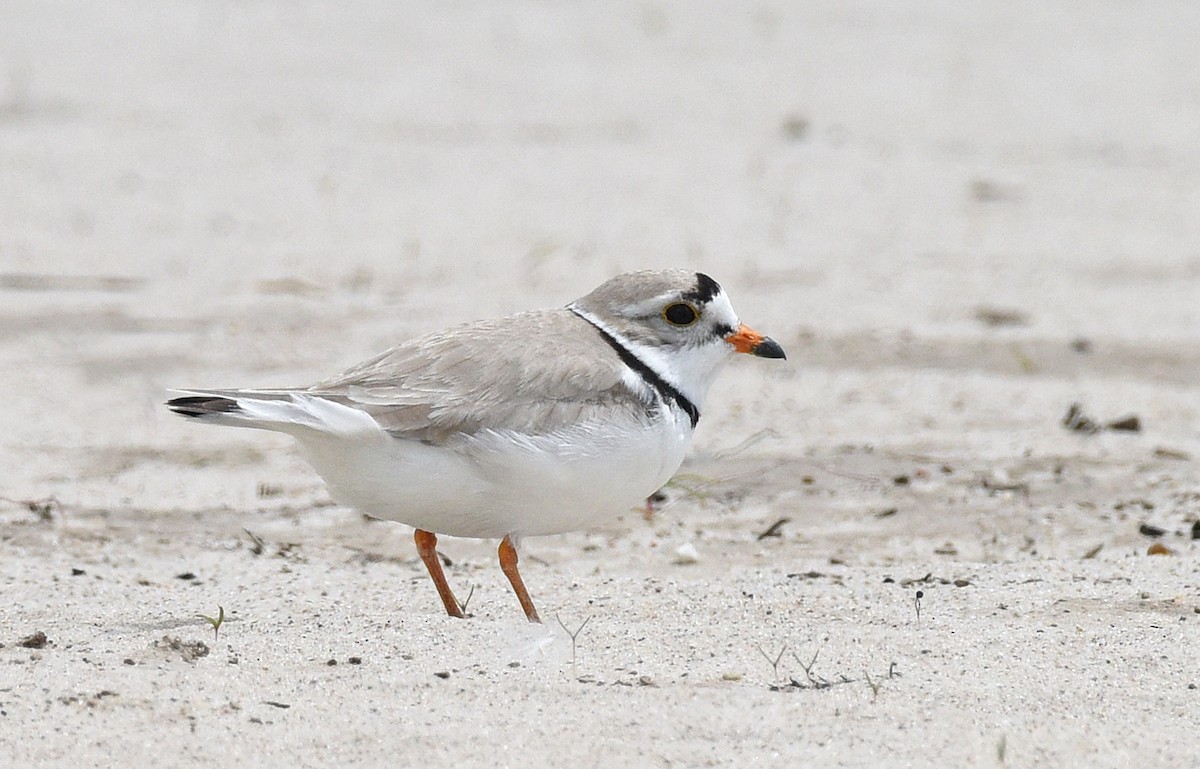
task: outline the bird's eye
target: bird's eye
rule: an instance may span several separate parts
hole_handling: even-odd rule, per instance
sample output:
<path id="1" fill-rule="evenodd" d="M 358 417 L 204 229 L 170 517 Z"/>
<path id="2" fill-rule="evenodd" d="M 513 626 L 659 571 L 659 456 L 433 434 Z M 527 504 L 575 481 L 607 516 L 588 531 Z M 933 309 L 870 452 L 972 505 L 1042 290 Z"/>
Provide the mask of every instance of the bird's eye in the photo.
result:
<path id="1" fill-rule="evenodd" d="M 688 326 L 696 322 L 699 316 L 697 310 L 689 304 L 680 302 L 671 304 L 665 307 L 661 315 L 670 323 L 677 326 Z"/>

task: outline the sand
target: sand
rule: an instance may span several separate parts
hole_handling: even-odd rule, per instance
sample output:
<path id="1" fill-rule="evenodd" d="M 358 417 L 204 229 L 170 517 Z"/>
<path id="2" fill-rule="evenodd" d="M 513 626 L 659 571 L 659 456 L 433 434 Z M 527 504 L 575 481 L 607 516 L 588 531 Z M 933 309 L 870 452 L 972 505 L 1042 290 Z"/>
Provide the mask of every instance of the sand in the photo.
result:
<path id="1" fill-rule="evenodd" d="M 1200 387 L 1200 12 L 1193 4 L 787 3 L 453 4 L 236 2 L 86 3 L 9 0 L 0 7 L 0 728 L 1 762 L 14 766 L 1196 766 L 1200 761 Z M 620 270 L 668 266 L 702 269 L 723 282 L 744 320 L 783 343 L 789 361 L 736 360 L 709 396 L 691 456 L 650 519 L 629 509 L 598 530 L 526 541 L 522 571 L 548 625 L 528 626 L 495 563 L 494 542 L 442 539 L 451 583 L 470 597 L 468 621 L 444 617 L 406 530 L 336 506 L 284 436 L 190 425 L 161 408 L 167 387 L 304 385 L 413 335 L 461 321 L 568 302 Z M 1061 423 L 1072 402 L 1101 430 L 1076 432 Z M 1135 414 L 1139 432 L 1103 428 Z"/>

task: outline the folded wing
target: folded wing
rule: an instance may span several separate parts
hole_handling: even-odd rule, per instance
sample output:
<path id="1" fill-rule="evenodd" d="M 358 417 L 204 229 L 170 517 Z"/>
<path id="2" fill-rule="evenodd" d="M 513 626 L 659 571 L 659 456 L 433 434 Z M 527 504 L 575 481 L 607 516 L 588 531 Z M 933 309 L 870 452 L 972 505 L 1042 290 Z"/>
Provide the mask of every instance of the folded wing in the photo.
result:
<path id="1" fill-rule="evenodd" d="M 565 310 L 543 310 L 468 325 L 406 342 L 341 374 L 306 389 L 303 393 L 361 410 L 394 436 L 439 444 L 459 435 L 472 435 L 482 430 L 511 431 L 530 435 L 547 434 L 566 427 L 611 418 L 615 402 L 645 413 L 652 406 L 628 386 L 628 369 L 588 324 Z"/>

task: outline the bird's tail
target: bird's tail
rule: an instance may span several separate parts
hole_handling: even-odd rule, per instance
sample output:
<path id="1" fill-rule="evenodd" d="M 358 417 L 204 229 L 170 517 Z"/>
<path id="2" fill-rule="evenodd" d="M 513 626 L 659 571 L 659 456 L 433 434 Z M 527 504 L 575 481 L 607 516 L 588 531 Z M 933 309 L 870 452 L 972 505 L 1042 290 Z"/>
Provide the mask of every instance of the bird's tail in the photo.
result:
<path id="1" fill-rule="evenodd" d="M 245 427 L 278 431 L 295 435 L 311 430 L 324 433 L 349 433 L 378 427 L 372 418 L 364 412 L 323 397 L 297 390 L 178 390 L 181 396 L 168 400 L 166 404 L 171 411 L 187 418 L 211 424 Z"/>

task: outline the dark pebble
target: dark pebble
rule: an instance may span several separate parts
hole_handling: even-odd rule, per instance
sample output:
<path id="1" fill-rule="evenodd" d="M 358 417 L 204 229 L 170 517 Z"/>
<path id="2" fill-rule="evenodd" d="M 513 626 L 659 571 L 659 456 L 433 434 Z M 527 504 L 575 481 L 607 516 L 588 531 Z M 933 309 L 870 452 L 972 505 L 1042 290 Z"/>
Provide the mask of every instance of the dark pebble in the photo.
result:
<path id="1" fill-rule="evenodd" d="M 38 631 L 31 635 L 21 639 L 17 645 L 25 648 L 38 649 L 44 648 L 48 643 L 48 639 L 44 632 Z"/>
<path id="2" fill-rule="evenodd" d="M 1141 432 L 1141 427 L 1140 418 L 1135 415 L 1130 415 L 1110 422 L 1105 426 L 1110 430 L 1116 431 L 1137 432 Z"/>

